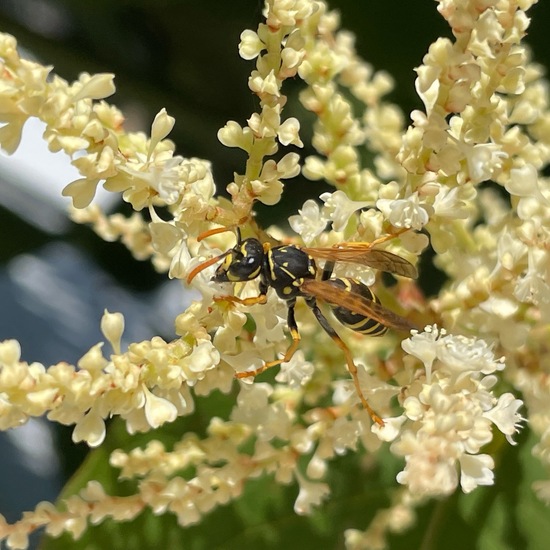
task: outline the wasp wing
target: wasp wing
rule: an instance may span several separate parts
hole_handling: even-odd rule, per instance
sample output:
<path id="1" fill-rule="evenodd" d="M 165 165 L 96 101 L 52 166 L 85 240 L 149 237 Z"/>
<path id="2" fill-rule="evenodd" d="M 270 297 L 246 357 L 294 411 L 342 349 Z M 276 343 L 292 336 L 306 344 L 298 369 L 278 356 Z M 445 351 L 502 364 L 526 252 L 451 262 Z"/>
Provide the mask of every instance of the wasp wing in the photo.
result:
<path id="1" fill-rule="evenodd" d="M 360 264 L 379 270 L 410 278 L 416 278 L 418 275 L 416 267 L 408 261 L 401 257 L 386 250 L 354 245 L 342 247 L 310 248 L 303 248 L 304 251 L 313 257 L 323 259 L 329 261 L 339 261 Z"/>
<path id="2" fill-rule="evenodd" d="M 411 330 L 417 328 L 413 323 L 379 304 L 361 295 L 347 291 L 335 285 L 330 280 L 324 281 L 320 281 L 306 278 L 300 288 L 304 293 L 320 299 L 333 306 L 339 306 L 347 309 L 354 313 L 364 315 L 371 318 L 389 328 L 401 331 L 409 332 Z"/>

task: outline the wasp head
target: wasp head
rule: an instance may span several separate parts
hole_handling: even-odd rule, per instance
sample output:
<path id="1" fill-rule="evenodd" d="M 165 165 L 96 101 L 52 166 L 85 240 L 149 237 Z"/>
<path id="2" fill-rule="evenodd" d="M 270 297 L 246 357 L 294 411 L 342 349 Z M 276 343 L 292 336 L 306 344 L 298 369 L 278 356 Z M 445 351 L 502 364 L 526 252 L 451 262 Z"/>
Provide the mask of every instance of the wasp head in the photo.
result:
<path id="1" fill-rule="evenodd" d="M 256 238 L 248 238 L 241 242 L 227 253 L 222 264 L 217 269 L 212 279 L 215 282 L 242 282 L 251 280 L 255 278 L 260 274 L 264 253 L 262 245 Z"/>

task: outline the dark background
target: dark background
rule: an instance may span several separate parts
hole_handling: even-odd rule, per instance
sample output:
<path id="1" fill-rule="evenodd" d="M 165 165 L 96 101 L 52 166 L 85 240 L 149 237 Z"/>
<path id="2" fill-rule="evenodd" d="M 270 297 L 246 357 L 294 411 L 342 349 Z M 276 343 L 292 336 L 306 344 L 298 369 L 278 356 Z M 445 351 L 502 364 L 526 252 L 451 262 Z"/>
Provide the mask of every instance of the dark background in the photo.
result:
<path id="1" fill-rule="evenodd" d="M 14 34 L 21 45 L 32 52 L 42 63 L 53 65 L 56 73 L 69 80 L 77 79 L 79 72 L 112 72 L 116 74 L 117 94 L 108 100 L 120 106 L 127 118 L 127 128 L 147 131 L 155 114 L 164 106 L 177 122 L 170 137 L 177 143 L 177 153 L 187 157 L 196 156 L 212 161 L 218 190 L 224 190 L 234 171 L 242 171 L 245 156 L 237 150 L 223 147 L 217 140 L 217 130 L 231 119 L 243 124 L 257 106 L 247 86 L 247 78 L 254 64 L 240 59 L 237 49 L 240 33 L 247 28 L 255 29 L 261 16 L 262 3 L 255 0 L 207 0 L 203 2 L 179 0 L 104 1 L 100 0 L 4 0 L 0 5 L 0 30 Z M 395 78 L 396 88 L 389 98 L 402 107 L 405 113 L 422 106 L 414 91 L 415 67 L 419 65 L 430 43 L 440 36 L 449 35 L 448 27 L 436 10 L 436 2 L 429 0 L 406 2 L 399 0 L 376 1 L 332 0 L 330 6 L 341 11 L 342 27 L 355 32 L 359 53 L 377 69 L 387 70 Z M 0 225 L 3 234 L 15 232 L 18 236 L 17 242 L 2 242 L 0 261 L 5 262 L 15 255 L 44 243 L 44 236 L 33 233 L 3 210 Z M 550 59 L 547 35 L 550 18 L 550 2 L 539 2 L 530 12 L 533 19 L 528 38 L 536 60 L 548 67 Z M 317 183 L 306 185 L 287 185 L 282 207 L 265 209 L 262 213 L 267 223 L 292 213 L 309 197 L 318 197 L 321 192 Z M 107 268 L 130 285 L 154 285 L 158 279 L 138 268 L 136 282 L 126 268 L 127 258 L 117 250 L 116 254 L 109 253 L 111 261 L 120 256 L 122 267 L 111 265 Z"/>
<path id="2" fill-rule="evenodd" d="M 256 109 L 256 102 L 246 83 L 254 62 L 243 61 L 238 54 L 239 35 L 245 28 L 256 29 L 263 4 L 254 0 L 135 0 L 131 1 L 71 0 L 2 0 L 0 7 L 0 30 L 16 35 L 19 44 L 34 55 L 40 63 L 53 65 L 55 73 L 71 81 L 81 72 L 115 72 L 117 94 L 107 100 L 118 105 L 127 117 L 127 129 L 148 131 L 153 117 L 164 106 L 177 122 L 170 137 L 176 142 L 178 154 L 211 160 L 218 189 L 223 191 L 235 171 L 242 171 L 245 158 L 241 151 L 222 147 L 215 134 L 230 118 L 242 124 Z M 166 310 L 166 303 L 183 304 L 185 297 L 170 298 L 179 291 L 160 285 L 166 278 L 155 273 L 147 262 L 136 262 L 120 243 L 103 243 L 87 228 L 69 224 L 62 232 L 49 233 L 18 217 L 7 205 L 0 207 L 0 319 L 0 339 L 15 337 L 23 344 L 23 358 L 48 363 L 64 360 L 73 362 L 101 337 L 97 326 L 104 307 L 126 313 L 128 340 L 170 333 L 169 321 L 174 316 Z M 396 87 L 390 98 L 407 113 L 422 106 L 414 91 L 415 67 L 420 65 L 428 47 L 437 37 L 451 34 L 432 1 L 374 0 L 332 0 L 329 6 L 342 12 L 342 27 L 355 32 L 359 53 L 378 70 L 385 69 L 395 78 Z M 8 472 L 0 490 L 0 511 L 11 520 L 43 498 L 51 500 L 85 453 L 83 446 L 74 451 L 65 432 L 45 432 L 62 450 L 58 463 L 43 472 L 31 472 L 19 455 L 21 448 L 3 434 L 0 470 Z M 322 191 L 318 183 L 289 184 L 280 206 L 262 209 L 259 220 L 266 225 L 296 212 L 306 198 L 317 198 Z M 550 22 L 550 1 L 534 5 L 528 40 L 534 51 L 534 59 L 550 67 L 550 52 L 547 35 Z M 36 276 L 35 282 L 23 286 L 18 276 L 22 258 L 27 269 Z M 57 308 L 37 303 L 42 291 L 51 297 L 58 291 Z M 9 486 L 21 473 L 29 482 L 26 490 Z M 5 174 L 0 174 L 0 186 L 13 184 Z M 39 450 L 37 461 L 46 460 L 46 452 Z M 84 322 L 77 330 L 72 314 Z"/>

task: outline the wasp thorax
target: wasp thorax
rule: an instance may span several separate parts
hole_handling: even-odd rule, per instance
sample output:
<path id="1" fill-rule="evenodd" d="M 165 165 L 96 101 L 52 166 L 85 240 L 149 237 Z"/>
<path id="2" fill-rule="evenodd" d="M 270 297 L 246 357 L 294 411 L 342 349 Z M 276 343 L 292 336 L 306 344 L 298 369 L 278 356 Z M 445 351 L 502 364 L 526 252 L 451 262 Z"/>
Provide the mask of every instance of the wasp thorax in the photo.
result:
<path id="1" fill-rule="evenodd" d="M 264 252 L 262 245 L 257 239 L 250 238 L 243 241 L 231 250 L 224 259 L 223 263 L 218 267 L 212 280 L 216 282 L 239 282 L 251 280 L 259 276 L 261 270 Z"/>

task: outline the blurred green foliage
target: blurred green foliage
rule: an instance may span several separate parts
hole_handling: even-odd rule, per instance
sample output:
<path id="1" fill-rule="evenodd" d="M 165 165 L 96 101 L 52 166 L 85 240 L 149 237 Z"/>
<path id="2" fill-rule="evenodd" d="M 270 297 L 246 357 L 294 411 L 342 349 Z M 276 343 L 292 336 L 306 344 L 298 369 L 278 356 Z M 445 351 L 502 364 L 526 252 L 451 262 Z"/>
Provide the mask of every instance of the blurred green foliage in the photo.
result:
<path id="1" fill-rule="evenodd" d="M 401 469 L 400 461 L 383 448 L 374 466 L 360 453 L 338 457 L 331 462 L 326 481 L 330 486 L 332 494 L 311 516 L 297 516 L 292 510 L 297 494 L 297 486 L 280 486 L 269 475 L 248 482 L 239 500 L 217 508 L 206 516 L 200 524 L 182 528 L 172 513 L 156 516 L 148 509 L 128 523 L 109 520 L 92 527 L 76 542 L 68 534 L 56 539 L 44 538 L 39 550 L 58 550 L 70 548 L 74 550 L 146 550 L 150 549 L 185 550 L 296 549 L 307 550 L 344 548 L 344 529 L 366 529 L 376 512 L 389 504 L 388 497 L 396 488 L 395 475 Z M 390 536 L 390 549 L 395 550 L 451 550 L 460 549 L 499 550 L 545 550 L 550 536 L 548 510 L 533 494 L 530 483 L 544 475 L 541 466 L 529 453 L 534 442 L 525 430 L 519 438 L 519 448 L 503 445 L 494 486 L 480 487 L 469 496 L 458 492 L 447 499 L 429 501 L 419 507 L 417 521 L 411 530 Z M 118 448 L 128 451 L 136 447 L 143 447 L 152 439 L 161 440 L 169 450 L 184 432 L 203 433 L 208 417 L 221 414 L 222 409 L 229 407 L 231 399 L 217 394 L 200 401 L 197 413 L 153 432 L 129 436 L 122 422 L 117 420 L 111 424 L 105 444 L 92 452 L 65 488 L 62 498 L 77 493 L 90 480 L 97 479 L 101 481 L 107 493 L 115 495 L 132 494 L 135 484 L 117 481 L 116 473 L 108 464 L 110 452 Z"/>

